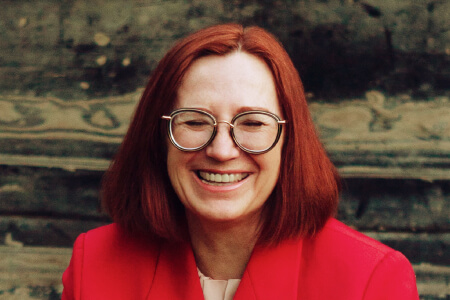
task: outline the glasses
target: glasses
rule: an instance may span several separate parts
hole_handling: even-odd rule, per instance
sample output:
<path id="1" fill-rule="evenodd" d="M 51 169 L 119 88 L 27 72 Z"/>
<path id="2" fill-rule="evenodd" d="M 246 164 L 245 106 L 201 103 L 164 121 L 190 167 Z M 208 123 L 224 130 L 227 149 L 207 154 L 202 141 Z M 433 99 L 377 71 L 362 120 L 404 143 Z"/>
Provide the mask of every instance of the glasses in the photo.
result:
<path id="1" fill-rule="evenodd" d="M 217 121 L 213 115 L 203 110 L 182 108 L 174 111 L 168 116 L 164 115 L 161 118 L 168 121 L 168 133 L 171 143 L 180 150 L 185 151 L 198 151 L 209 145 L 215 137 L 219 123 L 227 123 L 230 127 L 230 134 L 237 146 L 245 152 L 253 154 L 261 154 L 269 151 L 276 145 L 280 138 L 282 130 L 282 125 L 287 122 L 274 114 L 269 112 L 256 110 L 247 111 L 237 114 L 230 122 L 226 121 Z"/>

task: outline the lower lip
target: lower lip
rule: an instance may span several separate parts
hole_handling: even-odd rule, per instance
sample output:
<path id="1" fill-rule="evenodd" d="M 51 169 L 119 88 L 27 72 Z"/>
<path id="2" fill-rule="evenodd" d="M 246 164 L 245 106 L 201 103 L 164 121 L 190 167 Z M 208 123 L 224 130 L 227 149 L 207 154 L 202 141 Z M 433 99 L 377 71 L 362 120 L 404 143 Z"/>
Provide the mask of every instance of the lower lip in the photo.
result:
<path id="1" fill-rule="evenodd" d="M 211 185 L 208 184 L 202 181 L 196 173 L 194 173 L 194 175 L 195 179 L 200 186 L 204 189 L 208 191 L 215 192 L 226 192 L 235 190 L 242 186 L 248 179 L 250 175 L 240 181 L 233 183 L 219 186 Z"/>

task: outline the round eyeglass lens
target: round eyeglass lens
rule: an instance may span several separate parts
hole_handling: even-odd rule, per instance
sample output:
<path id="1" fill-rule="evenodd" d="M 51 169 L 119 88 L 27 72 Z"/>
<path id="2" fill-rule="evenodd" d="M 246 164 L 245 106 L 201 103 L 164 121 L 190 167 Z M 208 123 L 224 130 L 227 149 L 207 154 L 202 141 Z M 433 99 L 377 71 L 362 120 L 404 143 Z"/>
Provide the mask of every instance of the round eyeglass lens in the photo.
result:
<path id="1" fill-rule="evenodd" d="M 271 147 L 275 142 L 278 136 L 279 128 L 278 120 L 274 117 L 265 113 L 251 112 L 253 113 L 244 114 L 235 119 L 234 124 L 234 137 L 239 144 L 246 149 L 253 151 L 264 151 Z"/>
<path id="2" fill-rule="evenodd" d="M 206 144 L 210 139 L 214 131 L 214 120 L 207 114 L 195 111 L 183 111 L 172 116 L 171 125 L 171 132 L 173 139 L 180 147 L 188 149 L 194 149 L 199 148 Z"/>

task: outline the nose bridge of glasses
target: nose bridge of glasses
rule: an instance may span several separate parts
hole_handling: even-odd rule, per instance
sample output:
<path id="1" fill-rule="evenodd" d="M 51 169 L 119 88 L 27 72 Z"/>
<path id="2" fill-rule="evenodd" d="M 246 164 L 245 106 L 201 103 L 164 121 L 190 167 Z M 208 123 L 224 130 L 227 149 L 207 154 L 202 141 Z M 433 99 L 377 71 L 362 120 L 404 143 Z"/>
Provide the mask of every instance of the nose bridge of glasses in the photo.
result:
<path id="1" fill-rule="evenodd" d="M 219 120 L 221 121 L 217 121 L 217 124 L 222 123 L 226 123 L 227 124 L 232 128 L 234 128 L 234 125 L 228 121 L 224 120 Z"/>
<path id="2" fill-rule="evenodd" d="M 231 122 L 224 120 L 218 120 L 220 121 L 216 121 L 216 133 L 214 139 L 215 141 L 217 138 L 218 132 L 217 128 L 220 123 L 224 123 L 230 126 L 230 131 L 229 129 L 228 133 L 223 132 L 222 134 L 224 134 L 230 138 L 232 138 L 235 144 L 237 142 L 235 141 L 232 133 L 231 132 L 234 127 L 234 126 Z"/>

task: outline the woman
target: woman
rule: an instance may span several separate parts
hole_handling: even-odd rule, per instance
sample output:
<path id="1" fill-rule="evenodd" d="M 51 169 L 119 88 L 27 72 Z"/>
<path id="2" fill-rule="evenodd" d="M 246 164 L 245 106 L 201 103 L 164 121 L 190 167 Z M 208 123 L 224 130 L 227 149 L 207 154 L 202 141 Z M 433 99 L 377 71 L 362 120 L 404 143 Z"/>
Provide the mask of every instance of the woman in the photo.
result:
<path id="1" fill-rule="evenodd" d="M 103 182 L 103 203 L 115 223 L 80 235 L 75 244 L 71 262 L 63 277 L 64 288 L 63 299 L 364 299 L 418 299 L 414 274 L 410 264 L 403 255 L 349 228 L 332 218 L 337 208 L 339 186 L 338 177 L 318 139 L 311 121 L 300 79 L 288 55 L 274 37 L 257 27 L 244 29 L 239 25 L 229 24 L 206 28 L 184 39 L 172 48 L 161 61 L 151 77 L 121 147 Z"/>

